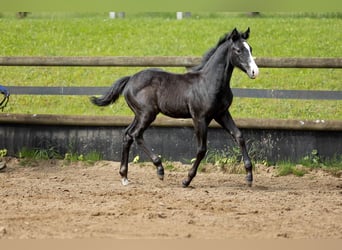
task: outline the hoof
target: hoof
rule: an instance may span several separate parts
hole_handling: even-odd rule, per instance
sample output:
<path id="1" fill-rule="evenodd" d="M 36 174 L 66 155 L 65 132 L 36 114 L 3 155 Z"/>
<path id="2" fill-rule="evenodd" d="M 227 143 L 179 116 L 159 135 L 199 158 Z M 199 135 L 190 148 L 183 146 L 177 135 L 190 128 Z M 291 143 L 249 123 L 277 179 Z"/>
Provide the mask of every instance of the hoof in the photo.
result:
<path id="1" fill-rule="evenodd" d="M 248 187 L 251 187 L 253 182 L 253 175 L 250 173 L 248 173 L 246 177 L 246 180 Z"/>
<path id="2" fill-rule="evenodd" d="M 187 180 L 183 180 L 182 182 L 182 186 L 183 188 L 187 188 L 189 186 L 190 182 Z"/>
<path id="3" fill-rule="evenodd" d="M 164 169 L 161 167 L 157 169 L 157 175 L 160 180 L 164 180 Z"/>
<path id="4" fill-rule="evenodd" d="M 129 183 L 128 179 L 126 178 L 122 178 L 121 182 L 123 186 L 127 186 Z"/>

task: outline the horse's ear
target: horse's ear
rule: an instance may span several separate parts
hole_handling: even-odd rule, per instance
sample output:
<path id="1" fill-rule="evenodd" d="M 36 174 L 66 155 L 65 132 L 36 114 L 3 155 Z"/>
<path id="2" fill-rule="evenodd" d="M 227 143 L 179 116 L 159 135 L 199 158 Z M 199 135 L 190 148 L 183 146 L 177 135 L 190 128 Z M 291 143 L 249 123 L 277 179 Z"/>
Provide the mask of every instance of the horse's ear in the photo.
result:
<path id="1" fill-rule="evenodd" d="M 250 32 L 250 28 L 248 26 L 248 29 L 241 35 L 243 39 L 247 40 L 249 37 Z"/>
<path id="2" fill-rule="evenodd" d="M 234 28 L 234 29 L 231 34 L 232 35 L 230 35 L 234 43 L 236 41 L 240 38 L 240 35 L 236 28 Z"/>

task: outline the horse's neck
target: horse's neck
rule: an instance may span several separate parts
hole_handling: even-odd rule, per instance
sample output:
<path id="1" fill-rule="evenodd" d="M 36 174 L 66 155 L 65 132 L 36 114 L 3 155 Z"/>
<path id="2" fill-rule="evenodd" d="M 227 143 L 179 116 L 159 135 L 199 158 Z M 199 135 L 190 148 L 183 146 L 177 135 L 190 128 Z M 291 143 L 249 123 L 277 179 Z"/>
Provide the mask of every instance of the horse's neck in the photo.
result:
<path id="1" fill-rule="evenodd" d="M 234 68 L 234 66 L 233 65 L 229 63 L 226 67 L 223 77 L 223 79 L 222 80 L 224 85 L 230 87 L 230 81 Z"/>
<path id="2" fill-rule="evenodd" d="M 204 75 L 210 79 L 214 79 L 214 81 L 210 81 L 210 84 L 220 84 L 229 85 L 230 80 L 233 72 L 234 66 L 228 62 L 227 58 L 228 54 L 228 45 L 221 45 L 215 52 L 204 67 L 202 71 Z"/>

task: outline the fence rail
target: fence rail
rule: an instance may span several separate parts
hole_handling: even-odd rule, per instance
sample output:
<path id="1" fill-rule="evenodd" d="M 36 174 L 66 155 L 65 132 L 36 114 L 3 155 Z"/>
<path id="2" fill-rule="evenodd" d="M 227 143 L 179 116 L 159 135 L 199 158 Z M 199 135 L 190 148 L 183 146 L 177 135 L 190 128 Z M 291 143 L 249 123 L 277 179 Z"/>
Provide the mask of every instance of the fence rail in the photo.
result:
<path id="1" fill-rule="evenodd" d="M 342 91 L 330 91 L 308 90 L 285 90 L 263 89 L 254 89 L 232 88 L 233 93 L 235 97 L 252 98 L 261 98 L 284 99 L 304 99 L 308 100 L 312 99 L 319 100 L 342 100 Z M 87 95 L 85 96 L 94 95 L 99 95 L 104 93 L 109 87 L 47 87 L 15 86 L 8 87 L 11 94 L 20 95 Z"/>
<path id="2" fill-rule="evenodd" d="M 145 57 L 117 56 L 95 57 L 41 57 L 19 56 L 9 56 L 11 57 L 2 56 L 0 59 L 0 66 L 75 66 L 98 67 L 102 66 L 131 67 L 152 67 L 156 66 L 163 67 L 189 67 L 194 66 L 200 63 L 202 57 L 182 56 L 149 56 Z M 272 58 L 265 57 L 261 58 L 256 58 L 255 60 L 259 67 L 264 68 L 342 68 L 342 58 Z"/>
<path id="3" fill-rule="evenodd" d="M 30 66 L 34 67 L 39 66 L 70 67 L 68 66 L 81 67 L 191 67 L 200 63 L 201 57 L 182 56 L 156 56 L 140 57 L 118 56 L 96 57 L 43 57 L 13 56 L 9 57 L 3 56 L 0 59 L 0 66 Z M 295 90 L 254 89 L 233 88 L 233 94 L 238 97 L 259 98 L 294 99 L 307 99 L 330 100 L 342 100 L 342 91 Z M 259 67 L 266 68 L 333 68 L 342 69 L 342 58 L 266 58 L 256 58 L 256 62 Z M 25 95 L 99 95 L 106 91 L 107 87 L 45 87 L 9 86 L 10 94 Z"/>

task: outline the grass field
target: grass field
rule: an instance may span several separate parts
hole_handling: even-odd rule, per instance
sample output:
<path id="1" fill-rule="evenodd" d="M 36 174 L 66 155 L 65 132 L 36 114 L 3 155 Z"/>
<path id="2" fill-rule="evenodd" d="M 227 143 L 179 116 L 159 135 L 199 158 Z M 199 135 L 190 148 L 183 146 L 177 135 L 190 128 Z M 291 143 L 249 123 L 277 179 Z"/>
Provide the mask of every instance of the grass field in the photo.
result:
<path id="1" fill-rule="evenodd" d="M 244 14 L 236 13 L 193 13 L 191 18 L 178 21 L 175 17 L 175 13 L 126 13 L 126 19 L 108 19 L 108 13 L 31 13 L 27 19 L 16 19 L 14 13 L 1 13 L 0 18 L 0 27 L 2 35 L 0 37 L 0 56 L 200 56 L 217 42 L 220 36 L 236 27 L 242 30 L 251 27 L 251 36 L 249 42 L 253 46 L 254 57 L 342 57 L 342 14 L 283 14 L 266 13 L 258 17 L 248 17 Z M 79 67 L 65 68 L 57 67 L 1 67 L 0 72 L 0 85 L 11 86 L 109 86 L 119 77 L 137 72 L 141 68 L 101 68 Z M 342 90 L 342 69 L 270 69 L 262 68 L 258 80 L 249 80 L 245 73 L 235 70 L 231 83 L 232 87 L 249 88 L 323 90 Z M 342 119 L 342 101 L 280 100 L 235 98 L 231 110 L 233 117 L 324 119 Z M 122 99 L 117 103 L 109 107 L 103 108 L 96 107 L 90 104 L 87 97 L 63 96 L 20 96 L 12 95 L 8 106 L 4 111 L 12 113 L 22 113 L 104 115 L 131 115 L 130 111 Z M 180 68 L 168 68 L 167 70 L 178 72 L 185 72 Z"/>

